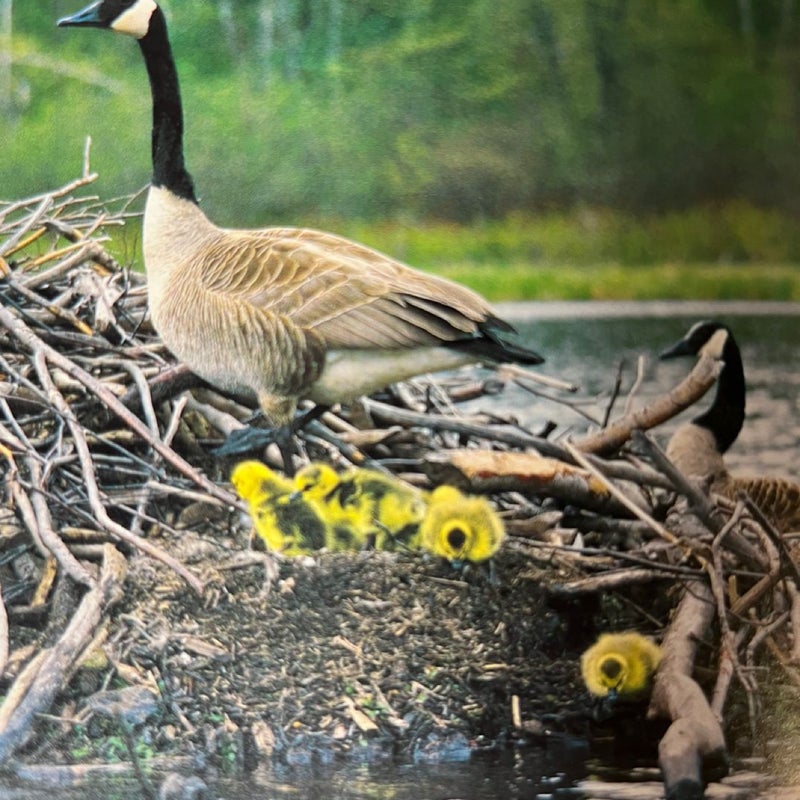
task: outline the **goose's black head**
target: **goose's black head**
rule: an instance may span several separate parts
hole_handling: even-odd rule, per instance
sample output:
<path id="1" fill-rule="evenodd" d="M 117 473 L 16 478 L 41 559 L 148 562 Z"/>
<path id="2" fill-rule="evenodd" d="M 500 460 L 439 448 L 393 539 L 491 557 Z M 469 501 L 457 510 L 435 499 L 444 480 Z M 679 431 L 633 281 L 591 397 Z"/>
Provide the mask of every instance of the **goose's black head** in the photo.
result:
<path id="1" fill-rule="evenodd" d="M 687 355 L 708 356 L 724 363 L 718 382 L 714 400 L 706 412 L 693 419 L 694 423 L 710 430 L 714 436 L 720 453 L 724 453 L 733 443 L 741 430 L 745 418 L 746 396 L 746 386 L 740 349 L 730 329 L 719 321 L 703 321 L 693 325 L 682 339 L 659 355 L 663 359 Z"/>
<path id="2" fill-rule="evenodd" d="M 660 359 L 668 359 L 681 356 L 706 355 L 719 360 L 723 359 L 725 348 L 731 338 L 730 328 L 718 321 L 701 321 L 692 326 L 683 338 L 660 354 Z"/>
<path id="3" fill-rule="evenodd" d="M 192 180 L 185 166 L 183 147 L 183 117 L 178 76 L 168 37 L 166 19 L 156 0 L 99 0 L 82 10 L 58 21 L 58 26 L 104 28 L 136 38 L 148 72 L 153 104 L 153 118 L 151 146 L 153 169 L 152 186 L 166 189 L 177 197 L 197 203 Z"/>
<path id="4" fill-rule="evenodd" d="M 100 0 L 74 14 L 63 18 L 57 22 L 59 27 L 75 26 L 105 28 L 140 39 L 147 35 L 153 14 L 158 7 L 155 0 Z"/>

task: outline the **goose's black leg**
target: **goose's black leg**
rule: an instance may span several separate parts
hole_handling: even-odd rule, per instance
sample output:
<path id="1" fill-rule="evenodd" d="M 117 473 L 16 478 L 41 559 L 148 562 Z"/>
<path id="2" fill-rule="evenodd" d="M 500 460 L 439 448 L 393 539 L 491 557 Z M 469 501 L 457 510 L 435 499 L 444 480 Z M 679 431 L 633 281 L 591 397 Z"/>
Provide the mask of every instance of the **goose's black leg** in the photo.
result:
<path id="1" fill-rule="evenodd" d="M 292 458 L 294 454 L 294 436 L 308 424 L 316 419 L 329 408 L 324 405 L 315 405 L 311 409 L 297 414 L 290 424 L 273 428 L 260 428 L 250 425 L 233 431 L 222 444 L 211 451 L 214 456 L 238 456 L 247 454 L 257 450 L 262 450 L 274 442 L 278 447 L 283 461 L 285 474 L 293 477 L 294 471 Z"/>

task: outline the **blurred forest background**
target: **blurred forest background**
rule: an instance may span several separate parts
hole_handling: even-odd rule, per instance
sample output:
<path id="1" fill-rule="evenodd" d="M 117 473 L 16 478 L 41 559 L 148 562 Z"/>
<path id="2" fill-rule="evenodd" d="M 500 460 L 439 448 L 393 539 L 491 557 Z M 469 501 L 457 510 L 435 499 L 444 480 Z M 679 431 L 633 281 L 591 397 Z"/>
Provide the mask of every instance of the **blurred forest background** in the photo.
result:
<path id="1" fill-rule="evenodd" d="M 210 218 L 225 225 L 315 224 L 357 236 L 422 266 L 439 261 L 645 265 L 660 263 L 792 264 L 800 259 L 800 146 L 800 7 L 793 0 L 253 0 L 164 0 L 183 89 L 188 164 Z M 83 7 L 81 0 L 0 0 L 0 198 L 10 199 L 41 191 L 78 175 L 85 136 L 93 136 L 92 167 L 102 175 L 96 189 L 103 199 L 135 191 L 148 181 L 150 102 L 146 76 L 136 44 L 104 32 L 55 28 L 55 19 Z"/>

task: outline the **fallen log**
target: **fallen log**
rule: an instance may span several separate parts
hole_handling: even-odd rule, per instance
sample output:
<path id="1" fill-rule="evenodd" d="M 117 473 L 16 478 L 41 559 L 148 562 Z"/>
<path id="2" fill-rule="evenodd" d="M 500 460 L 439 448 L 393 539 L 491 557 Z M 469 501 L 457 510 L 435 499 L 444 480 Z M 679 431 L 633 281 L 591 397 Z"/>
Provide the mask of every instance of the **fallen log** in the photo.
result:
<path id="1" fill-rule="evenodd" d="M 434 484 L 448 483 L 479 493 L 516 491 L 526 495 L 543 495 L 576 505 L 608 513 L 627 515 L 627 510 L 611 494 L 606 487 L 586 470 L 560 460 L 531 454 L 505 451 L 461 449 L 428 453 L 424 460 L 424 469 Z"/>
<path id="2" fill-rule="evenodd" d="M 697 643 L 706 633 L 714 617 L 714 600 L 710 589 L 704 581 L 693 581 L 687 585 L 662 644 L 663 657 L 656 674 L 647 717 L 671 719 L 672 723 L 659 743 L 659 759 L 667 798 L 671 800 L 701 800 L 707 781 L 727 775 L 729 762 L 723 731 L 701 688 L 691 676 L 694 666 Z"/>

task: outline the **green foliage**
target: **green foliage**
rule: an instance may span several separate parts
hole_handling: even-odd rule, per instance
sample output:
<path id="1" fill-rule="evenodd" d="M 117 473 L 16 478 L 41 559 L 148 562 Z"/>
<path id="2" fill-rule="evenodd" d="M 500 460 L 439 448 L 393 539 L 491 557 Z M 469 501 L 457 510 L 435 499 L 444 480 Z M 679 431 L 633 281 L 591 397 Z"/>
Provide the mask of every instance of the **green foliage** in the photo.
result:
<path id="1" fill-rule="evenodd" d="M 717 299 L 800 300 L 800 268 L 791 265 L 800 261 L 800 235 L 791 217 L 740 202 L 640 218 L 606 209 L 581 209 L 571 213 L 554 213 L 538 216 L 516 212 L 501 219 L 472 224 L 391 222 L 368 223 L 334 218 L 314 219 L 314 225 L 360 241 L 417 267 L 449 277 L 467 285 L 493 300 L 604 299 Z M 109 249 L 121 262 L 141 269 L 140 226 L 133 220 L 123 229 L 111 229 Z"/>
<path id="2" fill-rule="evenodd" d="M 478 222 L 526 213 L 587 207 L 625 209 L 649 220 L 650 214 L 739 200 L 746 215 L 752 206 L 795 212 L 800 191 L 800 164 L 794 107 L 800 80 L 791 34 L 800 22 L 800 6 L 776 2 L 732 4 L 714 0 L 524 0 L 445 2 L 438 0 L 323 0 L 312 4 L 298 0 L 165 0 L 187 108 L 187 160 L 211 214 L 224 223 L 261 224 L 335 215 L 374 220 L 398 215 Z M 101 173 L 100 196 L 113 196 L 138 189 L 149 177 L 149 95 L 136 43 L 104 32 L 55 29 L 55 18 L 80 6 L 81 2 L 14 3 L 12 95 L 0 98 L 9 111 L 0 135 L 0 191 L 4 197 L 22 197 L 75 176 L 86 135 L 94 137 L 93 167 Z M 614 234 L 623 251 L 593 250 L 596 237 L 588 225 L 585 254 L 632 263 L 648 258 L 651 241 L 636 224 Z M 744 235 L 729 256 L 736 259 L 774 251 L 783 224 L 777 216 L 763 229 L 735 220 L 729 223 Z M 680 217 L 669 257 L 682 259 L 681 241 L 702 238 L 688 217 Z M 544 251 L 564 250 L 555 220 L 539 245 Z M 714 231 L 704 233 L 709 254 L 718 249 Z M 739 16 L 747 8 L 754 17 L 752 32 Z M 606 221 L 599 219 L 601 245 L 608 244 Z"/>
<path id="3" fill-rule="evenodd" d="M 73 729 L 69 753 L 74 763 L 84 763 L 90 761 L 101 761 L 107 763 L 130 762 L 130 752 L 125 740 L 119 729 L 119 725 L 114 720 L 98 720 L 93 721 L 95 729 L 90 736 L 86 727 L 77 724 Z M 147 761 L 155 757 L 156 749 L 145 734 L 138 734 L 132 742 L 138 760 Z"/>
<path id="4" fill-rule="evenodd" d="M 563 264 L 577 266 L 615 262 L 622 266 L 658 265 L 668 263 L 800 262 L 800 234 L 792 217 L 776 211 L 767 211 L 739 200 L 719 206 L 700 207 L 643 217 L 603 208 L 579 208 L 569 213 L 557 212 L 537 215 L 519 212 L 497 219 L 469 225 L 441 222 L 403 224 L 387 222 L 372 224 L 342 221 L 338 223 L 328 220 L 324 225 L 391 254 L 413 265 L 423 267 L 463 263 L 486 264 Z"/>
<path id="5" fill-rule="evenodd" d="M 561 265 L 532 266 L 511 264 L 500 267 L 489 265 L 454 265 L 436 272 L 471 287 L 494 302 L 524 300 L 651 300 L 660 299 L 683 300 L 763 300 L 800 301 L 800 273 L 795 266 L 767 264 L 739 265 L 678 264 L 636 267 L 622 267 L 617 264 L 596 264 L 580 267 Z"/>
<path id="6" fill-rule="evenodd" d="M 295 0 L 165 1 L 185 97 L 187 159 L 209 216 L 226 225 L 313 224 L 365 241 L 414 265 L 453 275 L 494 299 L 703 297 L 800 298 L 796 270 L 784 265 L 800 262 L 800 228 L 796 223 L 800 178 L 794 107 L 800 76 L 789 33 L 800 24 L 800 7 L 774 2 L 615 0 L 471 0 L 459 4 L 430 0 L 321 0 L 313 5 Z M 80 172 L 85 136 L 93 137 L 92 166 L 102 176 L 94 188 L 103 199 L 131 193 L 149 180 L 150 97 L 137 45 L 108 33 L 55 29 L 54 20 L 82 4 L 62 1 L 14 4 L 11 96 L 0 98 L 8 113 L 0 133 L 0 194 L 18 198 L 66 182 Z M 134 224 L 113 233 L 112 251 L 126 264 L 141 261 L 138 227 Z M 752 33 L 738 15 L 747 6 L 754 16 Z"/>

